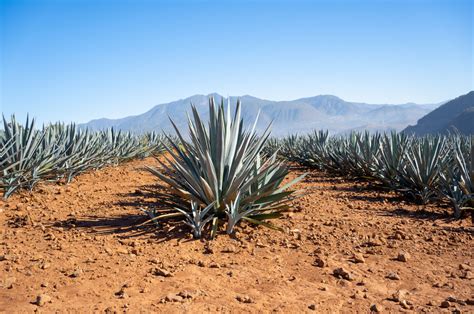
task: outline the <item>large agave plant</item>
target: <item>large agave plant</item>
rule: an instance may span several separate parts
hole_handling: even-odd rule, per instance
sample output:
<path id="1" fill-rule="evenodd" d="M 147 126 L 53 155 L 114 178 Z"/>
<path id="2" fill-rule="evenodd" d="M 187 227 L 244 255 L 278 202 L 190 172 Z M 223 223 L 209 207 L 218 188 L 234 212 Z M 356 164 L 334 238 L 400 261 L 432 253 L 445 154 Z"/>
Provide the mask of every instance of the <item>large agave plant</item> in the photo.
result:
<path id="1" fill-rule="evenodd" d="M 209 124 L 205 124 L 194 106 L 192 106 L 192 119 L 188 117 L 189 131 L 189 140 L 184 137 L 172 120 L 179 141 L 169 141 L 170 145 L 166 148 L 171 158 L 166 158 L 167 163 L 161 162 L 162 169 L 147 168 L 154 174 L 167 183 L 172 194 L 179 196 L 181 202 L 190 203 L 196 202 L 202 209 L 213 203 L 213 209 L 207 214 L 215 216 L 212 220 L 212 236 L 214 236 L 218 226 L 223 220 L 227 219 L 231 231 L 238 220 L 245 220 L 253 223 L 273 227 L 263 220 L 279 217 L 282 211 L 288 208 L 287 203 L 294 191 L 285 190 L 303 177 L 300 177 L 281 187 L 282 182 L 288 173 L 288 167 L 276 159 L 276 153 L 265 159 L 261 157 L 263 149 L 270 133 L 270 125 L 265 129 L 261 135 L 257 135 L 256 129 L 257 119 L 251 130 L 245 130 L 241 115 L 241 102 L 237 102 L 235 113 L 231 117 L 230 104 L 225 108 L 223 100 L 219 106 L 214 103 L 214 98 L 209 99 Z M 161 215 L 154 213 L 156 219 L 169 217 L 169 213 Z M 190 208 L 181 204 L 177 204 L 179 208 Z"/>

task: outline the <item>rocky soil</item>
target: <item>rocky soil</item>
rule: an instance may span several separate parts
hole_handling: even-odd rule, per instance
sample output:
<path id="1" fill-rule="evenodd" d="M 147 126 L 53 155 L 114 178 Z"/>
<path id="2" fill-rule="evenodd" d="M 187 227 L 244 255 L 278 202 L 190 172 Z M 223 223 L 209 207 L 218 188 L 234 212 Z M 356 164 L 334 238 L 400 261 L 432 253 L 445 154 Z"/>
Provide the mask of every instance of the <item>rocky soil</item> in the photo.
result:
<path id="1" fill-rule="evenodd" d="M 157 178 L 139 168 L 156 163 L 152 158 L 82 174 L 69 185 L 42 183 L 31 193 L 24 191 L 0 203 L 0 311 L 7 312 L 132 312 L 217 312 L 394 312 L 405 311 L 428 312 L 474 312 L 474 229 L 469 220 L 451 221 L 446 208 L 432 206 L 422 207 L 405 202 L 395 194 L 375 189 L 364 183 L 335 178 L 319 172 L 311 172 L 298 187 L 307 189 L 310 193 L 295 202 L 292 211 L 273 223 L 284 228 L 284 232 L 242 225 L 233 238 L 221 233 L 214 241 L 191 240 L 187 228 L 173 223 L 163 224 L 160 228 L 139 226 L 148 219 L 140 209 L 156 206 L 160 201 L 156 193 Z M 305 170 L 296 168 L 291 176 L 295 176 Z"/>

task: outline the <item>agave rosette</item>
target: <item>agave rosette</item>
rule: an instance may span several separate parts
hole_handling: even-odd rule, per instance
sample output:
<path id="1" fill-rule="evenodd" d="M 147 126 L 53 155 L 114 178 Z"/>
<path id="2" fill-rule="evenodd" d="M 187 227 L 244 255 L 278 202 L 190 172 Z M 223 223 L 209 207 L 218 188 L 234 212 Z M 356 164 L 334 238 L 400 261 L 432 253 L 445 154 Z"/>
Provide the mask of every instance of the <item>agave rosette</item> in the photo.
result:
<path id="1" fill-rule="evenodd" d="M 270 124 L 259 136 L 256 131 L 257 119 L 250 130 L 245 130 L 241 113 L 241 104 L 239 100 L 236 105 L 235 112 L 231 117 L 229 102 L 226 111 L 223 100 L 219 106 L 214 103 L 214 98 L 209 99 L 209 122 L 206 127 L 195 106 L 192 106 L 192 119 L 188 116 L 189 132 L 189 139 L 187 141 L 172 120 L 179 142 L 169 141 L 170 145 L 166 147 L 170 157 L 165 157 L 166 162 L 161 162 L 162 170 L 150 167 L 148 169 L 169 185 L 170 192 L 182 198 L 178 202 L 191 203 L 195 202 L 204 207 L 214 203 L 212 213 L 215 217 L 212 222 L 212 229 L 216 230 L 218 224 L 228 217 L 228 223 L 232 224 L 232 217 L 238 217 L 253 223 L 274 227 L 263 220 L 279 217 L 281 212 L 287 209 L 290 197 L 295 191 L 286 191 L 290 186 L 301 180 L 302 176 L 281 187 L 282 183 L 289 171 L 287 165 L 276 158 L 276 152 L 266 159 L 262 158 L 263 150 L 270 133 Z M 171 217 L 168 213 L 157 217 L 158 218 Z M 234 215 L 227 216 L 230 207 Z M 246 212 L 241 218 L 237 211 Z M 183 207 L 183 203 L 175 205 Z"/>

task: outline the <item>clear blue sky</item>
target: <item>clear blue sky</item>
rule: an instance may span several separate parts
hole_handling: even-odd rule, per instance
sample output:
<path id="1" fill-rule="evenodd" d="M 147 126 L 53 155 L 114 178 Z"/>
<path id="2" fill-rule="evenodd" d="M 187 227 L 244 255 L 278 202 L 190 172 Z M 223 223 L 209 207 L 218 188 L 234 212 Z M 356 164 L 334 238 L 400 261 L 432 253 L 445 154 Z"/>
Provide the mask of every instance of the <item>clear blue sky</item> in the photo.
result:
<path id="1" fill-rule="evenodd" d="M 116 118 L 144 112 L 154 105 L 198 94 L 216 92 L 226 95 L 249 95 L 275 100 L 285 100 L 321 94 L 334 94 L 346 100 L 374 103 L 438 102 L 458 96 L 473 89 L 473 1 L 452 0 L 334 1 L 95 1 L 52 1 L 16 1 L 0 0 L 1 111 L 8 115 L 15 113 L 23 119 L 28 112 L 42 121 L 58 120 L 83 122 L 102 117 Z"/>

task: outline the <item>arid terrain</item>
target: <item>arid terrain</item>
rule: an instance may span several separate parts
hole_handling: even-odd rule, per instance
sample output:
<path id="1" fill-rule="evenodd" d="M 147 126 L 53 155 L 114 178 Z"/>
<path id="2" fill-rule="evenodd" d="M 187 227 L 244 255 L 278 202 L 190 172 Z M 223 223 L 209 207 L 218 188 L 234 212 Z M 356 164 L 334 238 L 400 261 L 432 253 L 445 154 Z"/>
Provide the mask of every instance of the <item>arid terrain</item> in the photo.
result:
<path id="1" fill-rule="evenodd" d="M 0 203 L 0 312 L 154 312 L 283 312 L 288 313 L 311 312 L 394 312 L 405 311 L 428 312 L 474 312 L 474 229 L 470 220 L 452 220 L 447 208 L 423 207 L 404 202 L 399 196 L 369 187 L 367 183 L 351 181 L 312 171 L 297 187 L 308 189 L 309 194 L 295 202 L 292 211 L 273 223 L 284 228 L 285 232 L 241 224 L 234 238 L 221 233 L 214 241 L 193 240 L 185 226 L 170 223 L 162 224 L 161 228 L 138 226 L 148 218 L 140 209 L 154 206 L 159 201 L 154 194 L 157 178 L 140 168 L 145 165 L 157 165 L 156 160 L 148 158 L 80 175 L 70 184 L 40 183 L 33 193 L 23 191 Z M 304 172 L 302 168 L 294 168 L 291 176 Z"/>

